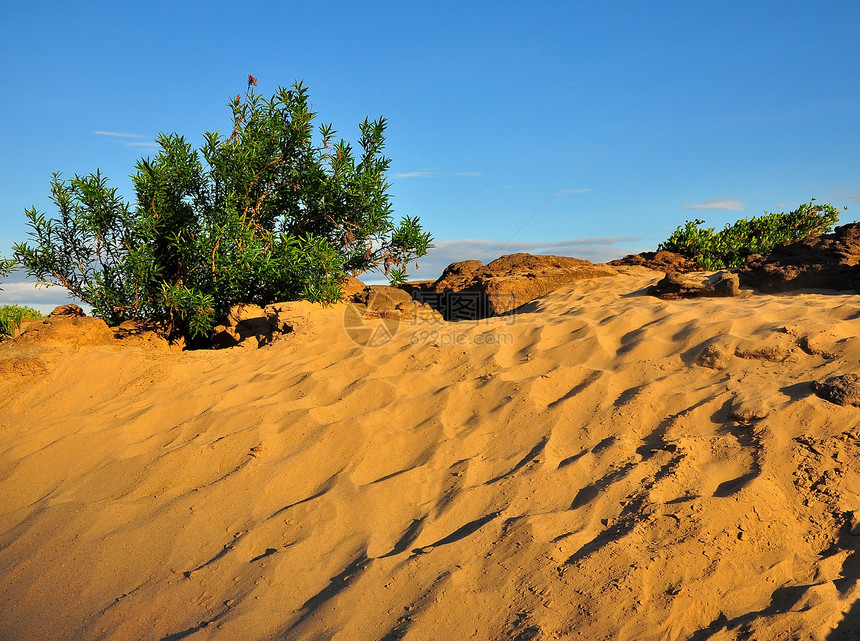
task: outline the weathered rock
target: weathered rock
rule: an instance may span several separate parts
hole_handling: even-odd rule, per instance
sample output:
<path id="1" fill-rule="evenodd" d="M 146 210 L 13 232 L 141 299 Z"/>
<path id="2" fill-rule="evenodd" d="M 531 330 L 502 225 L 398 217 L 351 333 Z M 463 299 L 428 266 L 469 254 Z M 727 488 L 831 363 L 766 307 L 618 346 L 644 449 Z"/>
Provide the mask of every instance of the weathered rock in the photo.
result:
<path id="1" fill-rule="evenodd" d="M 615 266 L 642 266 L 656 271 L 683 273 L 701 270 L 691 259 L 679 254 L 667 251 L 658 251 L 656 252 L 644 252 L 639 254 L 629 255 L 622 258 L 611 261 L 607 264 Z"/>
<path id="2" fill-rule="evenodd" d="M 860 407 L 860 376 L 854 373 L 851 373 L 840 376 L 833 377 L 823 382 L 813 382 L 813 389 L 818 396 L 839 405 L 852 405 L 856 407 Z"/>
<path id="3" fill-rule="evenodd" d="M 568 257 L 534 255 L 518 253 L 500 257 L 484 266 L 478 261 L 463 261 L 450 264 L 440 277 L 431 286 L 412 292 L 417 300 L 428 304 L 441 313 L 446 320 L 475 320 L 509 312 L 566 284 L 583 279 L 618 275 L 617 270 L 610 266 L 593 264 L 589 261 Z"/>
<path id="4" fill-rule="evenodd" d="M 749 346 L 738 346 L 735 350 L 735 356 L 747 360 L 756 360 L 772 362 L 784 362 L 792 359 L 795 351 L 792 346 L 778 343 L 772 344 Z"/>
<path id="5" fill-rule="evenodd" d="M 273 339 L 278 335 L 308 331 L 312 329 L 315 324 L 315 317 L 323 310 L 328 308 L 319 304 L 305 300 L 272 303 L 266 306 L 264 311 L 273 331 Z"/>
<path id="6" fill-rule="evenodd" d="M 343 295 L 343 300 L 350 300 L 352 296 L 359 292 L 363 291 L 366 286 L 362 281 L 357 278 L 349 276 L 344 279 L 341 283 L 341 288 Z"/>
<path id="7" fill-rule="evenodd" d="M 714 344 L 711 344 L 702 351 L 697 360 L 700 365 L 711 369 L 720 370 L 725 369 L 731 363 L 733 356 L 731 352 L 725 347 Z"/>
<path id="8" fill-rule="evenodd" d="M 430 291 L 435 281 L 433 280 L 423 280 L 419 281 L 410 281 L 396 286 L 409 294 L 414 298 L 422 292 Z"/>
<path id="9" fill-rule="evenodd" d="M 739 294 L 739 279 L 737 274 L 725 271 L 712 274 L 696 273 L 683 274 L 675 272 L 669 273 L 655 285 L 648 289 L 648 294 L 664 299 L 674 299 L 704 297 L 731 297 Z"/>
<path id="10" fill-rule="evenodd" d="M 810 236 L 802 240 L 776 247 L 768 256 L 750 256 L 740 272 L 741 283 L 764 292 L 783 292 L 795 290 L 816 288 L 860 291 L 860 222 L 837 227 L 832 234 Z"/>
<path id="11" fill-rule="evenodd" d="M 232 347 L 241 344 L 245 347 L 256 348 L 271 342 L 272 336 L 276 329 L 269 320 L 269 315 L 259 305 L 245 304 L 236 304 L 231 307 L 227 317 L 227 324 L 214 327 L 211 343 L 214 348 Z"/>
<path id="12" fill-rule="evenodd" d="M 400 288 L 382 285 L 372 285 L 366 287 L 361 291 L 352 296 L 351 301 L 356 304 L 365 306 L 368 311 L 389 311 L 397 309 L 398 304 L 410 304 L 413 300 L 411 295 L 407 292 Z"/>
<path id="13" fill-rule="evenodd" d="M 737 422 L 746 424 L 761 420 L 767 417 L 771 410 L 771 405 L 767 399 L 755 394 L 750 394 L 741 392 L 735 394 L 731 404 L 729 417 Z"/>
<path id="14" fill-rule="evenodd" d="M 210 340 L 212 347 L 216 349 L 239 346 L 246 349 L 255 349 L 270 344 L 281 336 L 299 331 L 312 331 L 315 316 L 325 309 L 319 304 L 303 300 L 272 303 L 263 308 L 249 304 L 238 304 L 231 307 L 224 325 L 215 326 Z M 410 306 L 416 305 L 408 295 L 401 291 L 397 290 Z"/>
<path id="15" fill-rule="evenodd" d="M 75 304 L 66 304 L 57 307 L 48 315 L 52 317 L 64 316 L 71 317 L 82 317 L 86 315 L 82 308 Z"/>
<path id="16" fill-rule="evenodd" d="M 388 318 L 406 320 L 441 321 L 443 317 L 430 306 L 415 299 L 406 291 L 400 288 L 380 285 L 371 285 L 354 295 L 350 301 L 363 316 L 379 318 Z"/>
<path id="17" fill-rule="evenodd" d="M 449 264 L 445 269 L 440 277 L 436 282 L 437 284 L 442 283 L 451 289 L 468 284 L 476 273 L 484 267 L 483 262 L 476 260 L 467 260 Z"/>

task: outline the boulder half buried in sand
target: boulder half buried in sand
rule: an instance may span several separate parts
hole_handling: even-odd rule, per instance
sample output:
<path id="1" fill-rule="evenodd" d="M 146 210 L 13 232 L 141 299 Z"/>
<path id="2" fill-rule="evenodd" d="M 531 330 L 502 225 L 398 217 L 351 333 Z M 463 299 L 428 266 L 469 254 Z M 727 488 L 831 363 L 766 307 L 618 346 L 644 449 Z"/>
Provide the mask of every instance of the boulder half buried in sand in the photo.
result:
<path id="1" fill-rule="evenodd" d="M 280 332 L 289 331 L 286 325 L 273 320 L 272 315 L 258 305 L 250 304 L 236 304 L 230 308 L 225 325 L 215 326 L 211 340 L 213 348 L 233 347 L 241 344 L 245 347 L 256 348 L 271 342 L 274 332 Z"/>
<path id="2" fill-rule="evenodd" d="M 843 375 L 830 378 L 823 382 L 813 382 L 813 389 L 818 396 L 839 405 L 851 405 L 856 407 L 860 407 L 860 376 L 853 373 Z"/>
<path id="3" fill-rule="evenodd" d="M 430 306 L 415 299 L 406 291 L 400 288 L 381 285 L 370 285 L 351 297 L 350 302 L 364 317 L 393 318 L 404 320 L 442 321 L 442 316 Z"/>
<path id="4" fill-rule="evenodd" d="M 648 294 L 664 299 L 675 299 L 705 297 L 731 297 L 739 294 L 739 279 L 737 274 L 725 271 L 712 274 L 696 273 L 667 273 L 665 277 L 648 290 Z"/>

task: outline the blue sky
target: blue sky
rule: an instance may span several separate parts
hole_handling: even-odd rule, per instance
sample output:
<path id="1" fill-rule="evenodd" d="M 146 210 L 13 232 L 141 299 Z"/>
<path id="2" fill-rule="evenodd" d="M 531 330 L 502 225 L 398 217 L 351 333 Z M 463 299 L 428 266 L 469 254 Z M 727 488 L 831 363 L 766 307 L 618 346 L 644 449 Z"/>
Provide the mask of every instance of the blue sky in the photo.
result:
<path id="1" fill-rule="evenodd" d="M 178 132 L 199 146 L 202 132 L 229 129 L 228 98 L 244 91 L 249 72 L 259 79 L 258 92 L 268 94 L 299 79 L 307 85 L 321 124 L 331 122 L 344 139 L 356 141 L 358 121 L 383 114 L 389 120 L 386 151 L 391 158 L 391 191 L 396 215 L 419 216 L 438 246 L 411 276 L 434 279 L 449 261 L 476 258 L 486 261 L 512 251 L 563 254 L 599 261 L 654 247 L 686 219 L 701 218 L 718 227 L 736 218 L 792 209 L 812 197 L 848 208 L 841 221 L 854 221 L 854 204 L 860 202 L 860 6 L 853 2 L 528 2 L 242 2 L 59 3 L 34 1 L 4 7 L 4 38 L 0 40 L 2 145 L 0 160 L 0 254 L 27 235 L 23 210 L 31 206 L 52 215 L 48 192 L 51 171 L 69 176 L 101 170 L 132 201 L 130 174 L 138 157 L 152 155 L 157 132 Z M 0 294 L 0 302 L 63 302 L 56 289 L 36 292 L 12 279 Z"/>

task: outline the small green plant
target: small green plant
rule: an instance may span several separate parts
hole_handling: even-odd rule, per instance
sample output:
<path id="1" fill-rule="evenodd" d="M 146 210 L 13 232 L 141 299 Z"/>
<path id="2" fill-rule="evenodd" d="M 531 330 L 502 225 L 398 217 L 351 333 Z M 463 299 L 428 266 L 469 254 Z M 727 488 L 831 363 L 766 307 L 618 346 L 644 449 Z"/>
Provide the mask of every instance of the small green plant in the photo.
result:
<path id="1" fill-rule="evenodd" d="M 12 272 L 14 268 L 14 261 L 11 259 L 7 259 L 0 256 L 0 278 L 4 278 Z M 2 291 L 1 287 L 0 291 Z"/>
<path id="2" fill-rule="evenodd" d="M 199 152 L 177 134 L 160 134 L 158 156 L 140 160 L 132 177 L 137 198 L 133 206 L 122 201 L 99 173 L 64 181 L 55 173 L 50 187 L 60 217 L 50 220 L 34 209 L 27 211 L 33 244 L 15 244 L 14 259 L 41 281 L 62 285 L 110 324 L 143 317 L 165 322 L 173 333 L 189 338 L 205 336 L 232 304 L 302 299 L 324 302 L 340 300 L 343 277 L 379 268 L 394 281 L 404 280 L 406 263 L 427 253 L 432 239 L 415 218 L 406 217 L 394 225 L 386 175 L 391 161 L 382 154 L 386 120 L 364 120 L 359 126 L 358 154 L 328 125 L 318 126 L 316 139 L 306 88 L 299 82 L 265 100 L 251 90 L 257 79 L 249 77 L 247 93 L 230 101 L 233 122 L 229 136 L 207 132 Z"/>
<path id="3" fill-rule="evenodd" d="M 830 232 L 838 219 L 840 211 L 830 204 L 817 205 L 813 199 L 790 213 L 773 213 L 765 212 L 764 216 L 740 220 L 718 232 L 711 228 L 702 228 L 703 220 L 687 221 L 683 227 L 678 227 L 667 240 L 659 245 L 657 249 L 678 253 L 691 259 L 703 270 L 716 270 L 742 266 L 748 255 L 769 253 L 777 245 L 802 239 L 810 235 Z"/>
<path id="4" fill-rule="evenodd" d="M 0 306 L 0 336 L 10 336 L 16 332 L 19 328 L 23 319 L 33 319 L 42 318 L 42 314 L 36 310 L 25 306 L 11 305 Z"/>

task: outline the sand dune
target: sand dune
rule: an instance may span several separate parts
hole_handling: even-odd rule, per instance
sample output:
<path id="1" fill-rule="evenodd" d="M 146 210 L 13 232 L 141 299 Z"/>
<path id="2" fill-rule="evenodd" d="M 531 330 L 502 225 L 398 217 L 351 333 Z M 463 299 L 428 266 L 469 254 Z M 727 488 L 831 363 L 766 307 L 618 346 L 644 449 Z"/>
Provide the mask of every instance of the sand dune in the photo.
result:
<path id="1" fill-rule="evenodd" d="M 344 308 L 295 304 L 298 330 L 259 350 L 177 352 L 156 344 L 123 344 L 98 336 L 76 343 L 21 338 L 0 346 L 0 639 L 242 640 L 653 639 L 855 639 L 860 637 L 860 535 L 860 450 L 860 408 L 836 405 L 813 394 L 811 383 L 859 369 L 860 295 L 829 292 L 781 296 L 746 293 L 739 298 L 661 301 L 643 293 L 662 274 L 630 267 L 622 277 L 575 282 L 523 307 L 515 315 L 477 322 L 401 325 L 391 341 L 373 349 L 357 346 L 343 329 Z"/>

